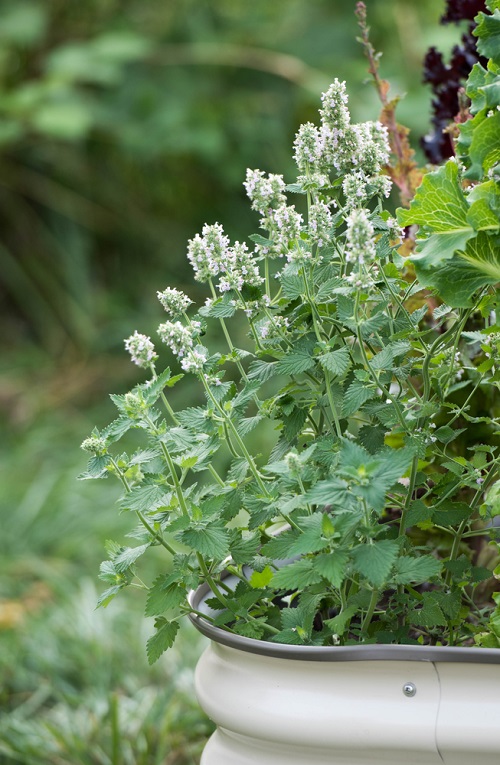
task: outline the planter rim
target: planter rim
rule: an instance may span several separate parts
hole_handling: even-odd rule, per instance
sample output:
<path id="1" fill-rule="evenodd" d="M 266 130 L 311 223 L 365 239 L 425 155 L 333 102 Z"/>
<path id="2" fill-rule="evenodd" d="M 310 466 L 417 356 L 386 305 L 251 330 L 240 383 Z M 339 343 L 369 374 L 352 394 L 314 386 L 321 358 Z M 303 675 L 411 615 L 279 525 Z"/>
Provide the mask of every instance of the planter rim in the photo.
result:
<path id="1" fill-rule="evenodd" d="M 215 642 L 234 649 L 268 657 L 292 660 L 323 662 L 352 661 L 413 661 L 486 664 L 500 664 L 500 649 L 475 647 L 435 646 L 393 645 L 374 644 L 346 646 L 300 646 L 269 642 L 230 633 L 214 625 L 199 615 L 190 613 L 189 618 L 199 632 Z M 191 606 L 199 612 L 208 614 L 215 613 L 205 602 L 211 591 L 208 585 L 205 583 L 189 593 L 188 599 Z"/>

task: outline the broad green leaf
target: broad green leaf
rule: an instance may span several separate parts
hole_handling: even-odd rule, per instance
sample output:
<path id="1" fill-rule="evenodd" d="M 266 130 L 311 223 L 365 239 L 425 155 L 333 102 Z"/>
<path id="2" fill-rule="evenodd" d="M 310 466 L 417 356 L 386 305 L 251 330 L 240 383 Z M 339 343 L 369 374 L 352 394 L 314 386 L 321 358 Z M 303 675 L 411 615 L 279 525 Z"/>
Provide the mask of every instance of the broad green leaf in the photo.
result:
<path id="1" fill-rule="evenodd" d="M 266 587 L 271 581 L 273 577 L 274 571 L 270 566 L 266 566 L 261 572 L 253 571 L 249 581 L 251 588 L 261 589 Z"/>
<path id="2" fill-rule="evenodd" d="M 162 618 L 160 618 L 155 621 L 156 632 L 147 642 L 147 651 L 148 661 L 151 666 L 165 651 L 173 645 L 179 628 L 178 621 L 169 622 Z"/>
<path id="3" fill-rule="evenodd" d="M 383 540 L 378 542 L 368 543 L 357 546 L 352 551 L 353 565 L 355 570 L 368 580 L 374 587 L 379 588 L 387 581 L 394 562 L 399 552 L 399 545 L 397 541 L 393 540 Z"/>
<path id="4" fill-rule="evenodd" d="M 148 592 L 145 614 L 146 617 L 158 616 L 170 609 L 178 607 L 185 599 L 186 595 L 185 589 L 176 582 L 167 584 L 168 578 L 163 575 L 157 578 Z"/>
<path id="5" fill-rule="evenodd" d="M 289 375 L 297 374 L 311 369 L 314 365 L 314 360 L 309 354 L 301 352 L 291 352 L 278 362 L 276 368 L 277 373 Z"/>
<path id="6" fill-rule="evenodd" d="M 327 619 L 325 623 L 331 631 L 339 636 L 342 636 L 354 615 L 355 615 L 358 609 L 354 606 L 348 606 L 339 614 L 331 619 Z"/>
<path id="7" fill-rule="evenodd" d="M 343 377 L 349 369 L 351 365 L 350 353 L 348 347 L 344 347 L 325 354 L 319 357 L 319 361 L 321 365 L 332 374 L 337 377 Z"/>
<path id="8" fill-rule="evenodd" d="M 197 552 L 207 558 L 218 560 L 222 560 L 228 554 L 229 548 L 229 535 L 223 524 L 218 522 L 199 528 L 191 528 L 187 529 L 181 533 L 179 539 Z"/>
<path id="9" fill-rule="evenodd" d="M 303 559 L 287 565 L 280 569 L 275 573 L 271 582 L 272 586 L 276 589 L 293 590 L 298 589 L 302 590 L 308 586 L 316 583 L 321 580 L 321 575 L 314 568 L 312 560 L 307 559 Z"/>
<path id="10" fill-rule="evenodd" d="M 422 593 L 422 608 L 417 608 L 410 612 L 409 617 L 412 623 L 418 626 L 430 628 L 441 626 L 446 626 L 447 621 L 439 604 L 432 597 L 433 593 Z"/>
<path id="11" fill-rule="evenodd" d="M 464 177 L 474 180 L 481 180 L 488 171 L 500 161 L 500 112 L 496 111 L 493 115 L 490 115 L 474 128 L 468 154 L 471 165 L 465 173 Z"/>
<path id="12" fill-rule="evenodd" d="M 146 550 L 150 547 L 150 543 L 147 543 L 134 548 L 125 548 L 114 558 L 113 562 L 117 572 L 121 573 L 134 564 L 137 559 L 144 554 Z"/>
<path id="13" fill-rule="evenodd" d="M 488 15 L 481 12 L 479 15 L 479 21 L 473 33 L 478 37 L 477 48 L 479 53 L 487 59 L 491 59 L 498 65 L 500 65 L 500 11 L 497 3 L 493 0 L 491 5 L 494 9 L 492 15 Z"/>
<path id="14" fill-rule="evenodd" d="M 147 386 L 141 386 L 144 398 L 149 405 L 153 405 L 155 403 L 170 380 L 171 376 L 170 368 L 167 367 L 162 373 Z"/>
<path id="15" fill-rule="evenodd" d="M 402 556 L 397 559 L 395 563 L 392 578 L 396 584 L 420 584 L 428 581 L 441 572 L 442 566 L 442 562 L 438 560 L 431 555 L 424 555 L 418 558 L 407 556 Z"/>
<path id="16" fill-rule="evenodd" d="M 378 396 L 377 391 L 373 388 L 369 388 L 362 382 L 358 380 L 354 380 L 345 392 L 344 397 L 342 415 L 343 417 L 347 417 L 353 414 L 359 410 L 365 402 Z"/>
<path id="17" fill-rule="evenodd" d="M 138 511 L 145 512 L 151 512 L 169 501 L 170 494 L 163 487 L 156 484 L 144 484 L 135 487 L 119 501 L 119 505 L 122 510 Z"/>
<path id="18" fill-rule="evenodd" d="M 282 276 L 281 283 L 284 296 L 292 300 L 299 297 L 305 293 L 305 287 L 303 278 L 300 276 Z"/>
<path id="19" fill-rule="evenodd" d="M 306 494 L 305 498 L 308 502 L 321 505 L 334 505 L 344 507 L 349 497 L 349 489 L 348 484 L 345 480 L 338 478 L 333 478 L 317 482 Z"/>
<path id="20" fill-rule="evenodd" d="M 456 250 L 464 248 L 467 242 L 474 234 L 474 230 L 467 220 L 468 206 L 458 178 L 458 167 L 456 161 L 450 160 L 440 169 L 425 176 L 408 210 L 398 209 L 398 222 L 403 226 L 418 224 L 425 239 L 420 237 L 417 241 L 417 253 L 410 259 L 423 267 L 428 268 L 452 257 Z"/>
<path id="21" fill-rule="evenodd" d="M 231 557 L 235 563 L 248 563 L 258 552 L 260 545 L 260 534 L 255 533 L 251 534 L 245 532 L 247 536 L 242 536 L 241 532 L 237 529 L 233 529 L 231 532 Z"/>
<path id="22" fill-rule="evenodd" d="M 326 517 L 323 513 L 316 513 L 300 521 L 300 527 L 302 532 L 292 544 L 289 553 L 291 556 L 308 554 L 325 549 L 331 543 L 323 536 L 323 518 Z"/>
<path id="23" fill-rule="evenodd" d="M 262 382 L 266 381 L 278 373 L 277 368 L 278 362 L 268 362 L 261 360 L 256 360 L 251 363 L 249 367 L 248 376 L 249 379 L 256 379 Z"/>
<path id="24" fill-rule="evenodd" d="M 122 588 L 125 585 L 114 585 L 102 592 L 99 597 L 96 604 L 96 608 L 101 607 L 105 608 Z"/>
<path id="25" fill-rule="evenodd" d="M 324 553 L 319 555 L 314 558 L 314 567 L 317 572 L 321 574 L 330 584 L 336 588 L 340 588 L 346 576 L 346 568 L 348 560 L 348 552 L 340 549 L 329 553 Z"/>

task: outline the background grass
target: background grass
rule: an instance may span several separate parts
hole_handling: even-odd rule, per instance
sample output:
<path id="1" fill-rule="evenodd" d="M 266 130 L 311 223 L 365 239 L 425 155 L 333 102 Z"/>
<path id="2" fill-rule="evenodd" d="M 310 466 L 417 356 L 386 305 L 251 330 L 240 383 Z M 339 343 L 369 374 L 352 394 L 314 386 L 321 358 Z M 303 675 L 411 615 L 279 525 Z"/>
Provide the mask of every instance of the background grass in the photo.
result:
<path id="1" fill-rule="evenodd" d="M 347 80 L 354 119 L 376 119 L 379 105 L 366 79 L 365 62 L 358 44 L 353 2 L 310 0 L 172 0 L 87 0 L 82 4 L 59 0 L 3 0 L 0 33 L 0 317 L 3 331 L 0 383 L 0 763 L 34 765 L 193 765 L 211 728 L 193 700 L 193 668 L 204 641 L 186 626 L 171 652 L 150 669 L 143 649 L 152 625 L 142 618 L 143 597 L 128 591 L 105 610 L 95 611 L 98 567 L 106 538 L 122 539 L 131 526 L 113 507 L 119 491 L 110 481 L 91 484 L 74 480 L 86 463 L 78 445 L 95 424 L 104 424 L 114 416 L 106 392 L 123 392 L 139 378 L 123 354 L 123 339 L 135 329 L 152 334 L 162 314 L 154 292 L 169 285 L 185 288 L 194 299 L 202 296 L 187 270 L 185 244 L 206 222 L 221 221 L 232 238 L 242 240 L 257 227 L 241 188 L 247 166 L 292 176 L 291 145 L 299 123 L 317 116 L 320 93 L 334 77 Z M 382 71 L 397 93 L 409 93 L 400 108 L 400 119 L 412 128 L 414 146 L 428 127 L 429 95 L 420 83 L 420 60 L 430 43 L 448 49 L 459 37 L 457 29 L 437 27 L 442 4 L 431 0 L 366 0 L 375 45 L 383 50 Z"/>

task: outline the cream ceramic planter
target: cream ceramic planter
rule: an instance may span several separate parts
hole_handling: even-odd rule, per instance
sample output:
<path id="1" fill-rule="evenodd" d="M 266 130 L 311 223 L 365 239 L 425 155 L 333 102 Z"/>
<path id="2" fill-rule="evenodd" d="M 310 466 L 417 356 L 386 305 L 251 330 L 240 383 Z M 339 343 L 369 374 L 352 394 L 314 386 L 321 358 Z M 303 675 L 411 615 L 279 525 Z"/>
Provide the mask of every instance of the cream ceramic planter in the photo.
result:
<path id="1" fill-rule="evenodd" d="M 473 648 L 441 648 L 400 646 L 300 647 L 275 644 L 236 636 L 214 627 L 200 617 L 192 617 L 193 624 L 212 641 L 197 665 L 196 690 L 201 707 L 218 726 L 202 754 L 202 765 L 500 765 L 500 650 Z M 192 595 L 192 604 L 199 611 L 209 613 L 204 603 L 208 590 L 202 587 Z"/>

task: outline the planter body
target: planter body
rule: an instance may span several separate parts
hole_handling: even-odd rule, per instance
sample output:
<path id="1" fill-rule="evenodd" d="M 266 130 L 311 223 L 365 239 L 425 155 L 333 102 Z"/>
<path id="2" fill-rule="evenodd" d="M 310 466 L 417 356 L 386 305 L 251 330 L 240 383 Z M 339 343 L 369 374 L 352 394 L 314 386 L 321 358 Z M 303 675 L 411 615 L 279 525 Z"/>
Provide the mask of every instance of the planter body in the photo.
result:
<path id="1" fill-rule="evenodd" d="M 492 649 L 391 646 L 361 646 L 328 648 L 284 646 L 231 635 L 194 616 L 193 623 L 212 640 L 198 664 L 196 672 L 196 690 L 201 707 L 218 726 L 202 754 L 201 765 L 500 765 L 500 651 Z M 199 594 L 195 607 L 204 608 Z"/>

